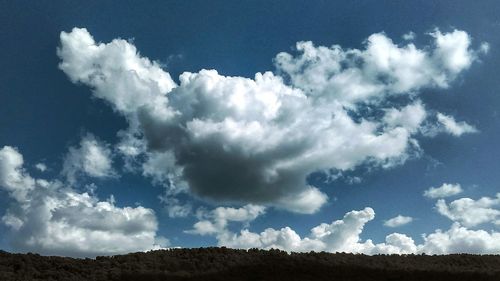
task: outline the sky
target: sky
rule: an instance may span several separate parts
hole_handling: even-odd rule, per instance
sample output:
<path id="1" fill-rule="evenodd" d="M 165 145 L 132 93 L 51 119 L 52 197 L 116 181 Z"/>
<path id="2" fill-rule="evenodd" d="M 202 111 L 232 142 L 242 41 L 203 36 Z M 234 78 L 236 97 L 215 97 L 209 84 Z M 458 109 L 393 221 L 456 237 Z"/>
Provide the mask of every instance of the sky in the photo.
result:
<path id="1" fill-rule="evenodd" d="M 499 63 L 500 3 L 493 1 L 285 1 L 124 1 L 0 1 L 0 250 L 78 257 L 91 257 L 175 247 L 277 248 L 288 251 L 313 251 L 396 254 L 500 253 L 500 176 L 498 172 L 500 132 L 498 67 Z"/>

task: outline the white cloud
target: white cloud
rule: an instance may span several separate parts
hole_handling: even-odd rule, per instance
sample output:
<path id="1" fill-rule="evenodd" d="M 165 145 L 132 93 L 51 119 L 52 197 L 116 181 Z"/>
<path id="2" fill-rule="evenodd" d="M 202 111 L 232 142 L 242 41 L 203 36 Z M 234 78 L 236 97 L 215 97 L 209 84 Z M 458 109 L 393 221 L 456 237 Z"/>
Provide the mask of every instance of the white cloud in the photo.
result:
<path id="1" fill-rule="evenodd" d="M 459 194 L 463 191 L 460 184 L 454 184 L 444 183 L 439 187 L 430 187 L 428 190 L 424 191 L 424 196 L 430 198 L 443 198 L 453 196 Z"/>
<path id="2" fill-rule="evenodd" d="M 260 215 L 265 213 L 265 207 L 263 206 L 249 204 L 240 208 L 224 207 L 218 207 L 210 212 L 208 212 L 201 210 L 198 215 L 201 220 L 194 225 L 192 230 L 184 231 L 187 233 L 204 235 L 208 234 L 212 234 L 225 231 L 228 224 L 228 222 L 239 222 L 248 223 L 256 219 Z"/>
<path id="3" fill-rule="evenodd" d="M 397 227 L 405 225 L 413 221 L 413 218 L 408 216 L 405 216 L 399 215 L 397 216 L 385 221 L 384 224 L 385 226 L 395 228 L 393 227 Z"/>
<path id="4" fill-rule="evenodd" d="M 188 233 L 203 235 L 212 235 L 216 237 L 220 246 L 224 246 L 236 248 L 251 248 L 255 247 L 267 249 L 276 248 L 288 251 L 317 251 L 340 252 L 348 252 L 372 254 L 379 253 L 413 253 L 417 251 L 417 247 L 412 239 L 403 234 L 395 233 L 388 235 L 385 243 L 375 244 L 370 240 L 361 241 L 360 236 L 366 223 L 374 219 L 375 214 L 372 208 L 366 208 L 359 211 L 353 211 L 346 213 L 342 220 L 337 220 L 329 224 L 323 223 L 311 229 L 310 234 L 303 238 L 289 227 L 284 227 L 280 229 L 267 228 L 260 233 L 250 232 L 246 226 L 238 234 L 228 230 L 226 226 L 221 227 L 212 219 L 203 219 L 196 223 Z"/>
<path id="5" fill-rule="evenodd" d="M 112 153 L 108 145 L 100 141 L 90 134 L 88 134 L 82 138 L 78 147 L 70 147 L 68 152 L 64 160 L 62 173 L 71 184 L 75 183 L 77 177 L 81 174 L 92 177 L 101 178 L 115 177 L 117 175 L 112 166 Z"/>
<path id="6" fill-rule="evenodd" d="M 335 221 L 330 224 L 322 224 L 312 229 L 308 237 L 302 238 L 293 230 L 289 227 L 285 227 L 278 230 L 271 228 L 266 229 L 260 233 L 254 233 L 249 231 L 246 227 L 238 233 L 234 233 L 227 228 L 227 221 L 242 221 L 247 223 L 254 219 L 264 211 L 257 206 L 246 206 L 240 209 L 228 208 L 216 208 L 220 212 L 233 215 L 212 215 L 218 212 L 213 211 L 211 217 L 207 219 L 203 218 L 193 226 L 192 230 L 187 231 L 187 233 L 206 235 L 214 235 L 218 240 L 219 246 L 226 246 L 236 248 L 250 248 L 255 247 L 268 249 L 271 248 L 277 248 L 289 251 L 332 251 L 360 252 L 364 251 L 365 244 L 359 242 L 359 237 L 365 224 L 374 218 L 374 212 L 370 207 L 360 211 L 352 211 L 346 214 L 342 220 Z M 249 212 L 250 208 L 255 211 Z M 225 219 L 220 220 L 221 217 Z"/>
<path id="7" fill-rule="evenodd" d="M 17 200 L 24 200 L 29 192 L 35 188 L 35 180 L 27 174 L 23 167 L 24 161 L 23 157 L 15 147 L 5 146 L 0 151 L 0 185 L 9 192 L 11 196 Z"/>
<path id="8" fill-rule="evenodd" d="M 369 208 L 358 211 L 353 211 L 346 213 L 342 220 L 335 221 L 330 224 L 323 223 L 311 229 L 310 239 L 318 240 L 324 243 L 327 251 L 333 252 L 337 251 L 342 252 L 357 252 L 361 250 L 364 245 L 359 243 L 360 239 L 359 235 L 361 234 L 365 224 L 374 219 L 375 213 L 373 209 Z"/>
<path id="9" fill-rule="evenodd" d="M 264 214 L 266 207 L 255 205 L 250 204 L 240 208 L 223 207 L 219 207 L 212 211 L 211 215 L 216 222 L 221 225 L 225 225 L 229 221 L 242 222 L 246 222 L 255 220 L 259 215 Z"/>
<path id="10" fill-rule="evenodd" d="M 158 243 L 165 244 L 166 240 L 156 236 L 157 222 L 154 211 L 143 207 L 120 207 L 116 206 L 112 197 L 107 201 L 100 201 L 93 195 L 86 193 L 81 193 L 66 187 L 60 181 L 49 181 L 42 179 L 34 179 L 23 170 L 23 157 L 16 149 L 7 146 L 0 149 L 0 188 L 7 190 L 13 200 L 2 218 L 2 222 L 10 228 L 13 247 L 18 251 L 30 251 L 48 255 L 65 255 L 79 257 L 92 257 L 98 255 L 110 255 L 152 249 L 158 247 Z"/>
<path id="11" fill-rule="evenodd" d="M 465 31 L 455 30 L 452 32 L 444 34 L 437 30 L 430 34 L 436 39 L 436 48 L 434 55 L 437 60 L 441 60 L 443 67 L 450 71 L 453 74 L 457 74 L 470 66 L 476 55 L 475 52 L 468 51 L 471 41 L 470 37 Z"/>
<path id="12" fill-rule="evenodd" d="M 487 54 L 489 52 L 490 48 L 490 47 L 489 43 L 485 42 L 483 42 L 482 44 L 481 42 L 480 48 L 481 49 L 479 49 L 481 53 Z"/>
<path id="13" fill-rule="evenodd" d="M 273 204 L 277 207 L 289 210 L 293 210 L 300 213 L 309 214 L 316 213 L 328 200 L 328 196 L 317 188 L 311 186 L 298 194 L 293 194 L 288 196 L 284 196 L 280 199 Z"/>
<path id="14" fill-rule="evenodd" d="M 438 30 L 431 34 L 435 39 L 435 48 L 419 49 L 411 43 L 401 47 L 396 44 L 383 33 L 372 34 L 367 40 L 366 50 L 353 49 L 344 51 L 341 46 L 335 45 L 331 47 L 315 47 L 311 41 L 297 43 L 297 50 L 302 53 L 298 58 L 286 53 L 281 53 L 275 58 L 279 69 L 289 75 L 295 85 L 313 95 L 323 95 L 325 99 L 334 98 L 345 103 L 350 103 L 362 100 L 380 99 L 387 95 L 401 94 L 417 90 L 423 87 L 448 87 L 450 82 L 462 71 L 468 68 L 475 58 L 475 51 L 470 49 L 470 38 L 466 32 L 457 30 L 443 34 Z"/>
<path id="15" fill-rule="evenodd" d="M 452 116 L 448 116 L 438 112 L 437 116 L 438 122 L 442 125 L 442 129 L 447 132 L 455 136 L 460 136 L 467 133 L 477 133 L 478 131 L 474 126 L 470 125 L 463 121 L 461 122 L 456 122 L 454 118 Z"/>
<path id="16" fill-rule="evenodd" d="M 410 132 L 416 132 L 419 128 L 422 123 L 425 119 L 427 114 L 425 109 L 421 102 L 419 101 L 404 107 L 399 110 L 395 108 L 391 108 L 386 111 L 383 120 L 387 126 L 394 127 L 401 127 L 405 128 Z"/>
<path id="17" fill-rule="evenodd" d="M 483 254 L 500 254 L 500 232 L 488 232 L 484 230 L 471 230 L 462 226 L 458 223 L 454 223 L 450 229 L 446 231 L 437 230 L 436 232 L 428 235 L 424 235 L 424 244 L 419 246 L 419 251 L 429 254 L 443 254 L 460 253 Z"/>
<path id="18" fill-rule="evenodd" d="M 143 169 L 144 161 L 142 156 L 147 152 L 147 145 L 142 137 L 142 133 L 136 127 L 135 129 L 132 125 L 125 130 L 121 130 L 117 132 L 117 136 L 118 136 L 120 140 L 115 146 L 115 150 L 117 154 L 124 160 L 123 169 L 128 172 L 139 173 L 146 173 Z M 156 177 L 152 177 L 155 183 L 161 183 L 161 181 L 157 181 Z M 152 176 L 150 173 L 146 176 Z M 163 180 L 166 177 L 162 177 Z"/>
<path id="19" fill-rule="evenodd" d="M 223 76 L 214 70 L 202 70 L 196 73 L 185 72 L 179 76 L 180 85 L 175 85 L 168 72 L 160 68 L 158 64 L 140 56 L 132 43 L 117 38 L 109 43 L 96 43 L 86 29 L 75 28 L 70 33 L 62 32 L 58 54 L 61 59 L 60 67 L 73 81 L 89 85 L 95 96 L 108 102 L 113 109 L 127 118 L 130 128 L 122 133 L 123 140 L 118 147 L 121 153 L 133 158 L 146 152 L 148 161 L 142 166 L 144 174 L 157 181 L 166 182 L 167 194 L 176 196 L 170 189 L 183 186 L 198 197 L 220 202 L 267 205 L 302 213 L 314 213 L 327 202 L 327 196 L 316 187 L 307 184 L 306 179 L 310 173 L 332 169 L 346 171 L 364 163 L 386 167 L 402 163 L 419 146 L 414 137 L 427 115 L 424 106 L 415 96 L 421 88 L 448 87 L 455 77 L 475 60 L 475 51 L 470 49 L 469 35 L 461 30 L 443 34 L 438 31 L 434 33 L 435 45 L 421 49 L 412 44 L 399 46 L 382 33 L 374 34 L 367 39 L 365 49 L 344 50 L 340 46 L 316 47 L 310 42 L 297 43 L 298 56 L 280 52 L 275 59 L 278 74 L 270 72 L 258 73 L 252 78 Z M 368 104 L 375 111 L 386 111 L 385 115 L 352 117 Z M 385 101 L 388 96 L 406 96 L 407 104 L 393 104 Z M 450 51 L 449 42 L 459 43 Z"/>
<path id="20" fill-rule="evenodd" d="M 145 106 L 153 108 L 160 107 L 167 99 L 161 94 L 171 90 L 175 85 L 169 74 L 163 71 L 158 64 L 138 56 L 136 47 L 124 40 L 117 39 L 108 44 L 96 43 L 86 29 L 74 28 L 71 33 L 62 32 L 60 37 L 62 46 L 57 52 L 59 56 L 64 59 L 59 66 L 70 78 L 74 82 L 79 82 L 90 85 L 95 89 L 94 93 L 97 97 L 107 100 L 117 111 L 132 113 Z"/>
<path id="21" fill-rule="evenodd" d="M 175 197 L 167 193 L 162 196 L 160 196 L 160 200 L 165 206 L 167 213 L 170 218 L 181 218 L 189 216 L 192 212 L 192 207 L 191 203 L 183 203 L 178 199 Z"/>
<path id="22" fill-rule="evenodd" d="M 371 208 L 346 213 L 343 219 L 329 223 L 323 223 L 313 228 L 307 236 L 302 237 L 289 227 L 284 227 L 280 229 L 268 228 L 258 234 L 248 229 L 250 221 L 257 217 L 260 213 L 251 216 L 247 215 L 246 208 L 232 209 L 232 213 L 239 213 L 240 221 L 244 221 L 244 227 L 237 233 L 230 231 L 227 226 L 228 219 L 221 225 L 211 211 L 209 217 L 201 216 L 199 221 L 187 233 L 202 235 L 210 235 L 216 237 L 219 245 L 236 248 L 262 248 L 266 249 L 275 248 L 288 251 L 303 252 L 315 251 L 346 252 L 371 254 L 417 254 L 421 253 L 432 254 L 466 253 L 481 254 L 500 254 L 500 232 L 488 232 L 484 230 L 470 230 L 455 222 L 448 231 L 438 230 L 432 233 L 422 235 L 424 242 L 417 245 L 412 238 L 404 234 L 394 233 L 387 235 L 384 242 L 375 244 L 370 238 L 364 241 L 360 238 L 365 224 L 374 219 L 375 213 Z M 222 211 L 227 208 L 218 208 Z"/>
<path id="23" fill-rule="evenodd" d="M 416 245 L 413 239 L 404 234 L 396 233 L 388 234 L 385 239 L 385 243 L 373 244 L 370 239 L 367 247 L 367 254 L 405 254 L 418 253 L 418 245 Z"/>
<path id="24" fill-rule="evenodd" d="M 220 230 L 210 221 L 206 220 L 202 220 L 197 222 L 193 225 L 193 229 L 185 231 L 185 233 L 203 235 L 214 234 L 218 232 Z"/>
<path id="25" fill-rule="evenodd" d="M 43 163 L 37 163 L 35 166 L 35 168 L 41 172 L 45 172 L 47 170 L 47 166 Z"/>
<path id="26" fill-rule="evenodd" d="M 442 199 L 438 200 L 436 204 L 436 208 L 439 213 L 454 221 L 460 222 L 463 226 L 471 227 L 485 223 L 492 223 L 500 225 L 500 194 L 499 192 L 495 198 L 485 197 L 475 200 L 468 198 L 461 198 L 453 201 L 448 204 Z"/>
<path id="27" fill-rule="evenodd" d="M 405 40 L 410 41 L 415 39 L 416 38 L 416 34 L 414 32 L 410 31 L 410 32 L 403 34 L 402 38 Z"/>

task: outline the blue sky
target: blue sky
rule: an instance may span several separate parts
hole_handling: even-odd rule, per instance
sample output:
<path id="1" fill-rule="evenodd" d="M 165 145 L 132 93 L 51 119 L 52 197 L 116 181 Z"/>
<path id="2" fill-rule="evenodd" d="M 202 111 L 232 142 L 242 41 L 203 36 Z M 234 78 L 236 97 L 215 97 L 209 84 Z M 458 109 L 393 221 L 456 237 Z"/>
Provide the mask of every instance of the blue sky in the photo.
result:
<path id="1" fill-rule="evenodd" d="M 159 1 L 139 2 L 5 1 L 0 4 L 0 100 L 0 248 L 10 251 L 77 256 L 120 253 L 166 247 L 193 247 L 223 245 L 234 247 L 276 247 L 293 251 L 325 250 L 372 253 L 451 252 L 500 253 L 500 207 L 497 145 L 500 141 L 498 84 L 499 4 L 494 1 L 415 1 L 408 3 L 389 1 L 273 1 Z M 441 189 L 423 196 L 432 187 Z"/>

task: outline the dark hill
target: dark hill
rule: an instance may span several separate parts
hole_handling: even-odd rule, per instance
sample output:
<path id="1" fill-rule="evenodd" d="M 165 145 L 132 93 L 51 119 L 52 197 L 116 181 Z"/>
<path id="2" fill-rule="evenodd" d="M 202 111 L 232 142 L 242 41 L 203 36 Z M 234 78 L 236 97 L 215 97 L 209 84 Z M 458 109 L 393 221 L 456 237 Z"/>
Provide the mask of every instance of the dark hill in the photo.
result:
<path id="1" fill-rule="evenodd" d="M 381 255 L 371 256 L 339 253 L 335 254 L 325 253 L 288 253 L 277 250 L 237 250 L 224 248 L 176 249 L 156 251 L 145 253 L 135 253 L 110 257 L 98 257 L 94 259 L 75 259 L 71 258 L 42 256 L 35 254 L 12 254 L 0 251 L 0 281 L 15 280 L 129 280 L 246 280 L 250 281 L 267 280 L 298 280 L 302 281 L 339 280 L 359 281 L 382 280 L 402 280 L 406 281 L 417 280 L 469 280 L 473 281 L 486 280 L 500 280 L 500 255 L 469 255 L 465 254 L 438 256 L 416 255 Z"/>

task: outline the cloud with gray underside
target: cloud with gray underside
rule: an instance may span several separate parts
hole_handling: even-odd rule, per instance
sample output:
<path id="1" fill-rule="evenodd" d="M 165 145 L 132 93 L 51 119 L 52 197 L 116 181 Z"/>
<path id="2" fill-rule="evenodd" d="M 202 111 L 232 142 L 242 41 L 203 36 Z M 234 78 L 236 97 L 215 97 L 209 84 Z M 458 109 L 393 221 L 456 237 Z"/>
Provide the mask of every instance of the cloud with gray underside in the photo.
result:
<path id="1" fill-rule="evenodd" d="M 177 84 L 160 64 L 141 55 L 131 41 L 115 39 L 108 43 L 98 43 L 85 28 L 74 28 L 71 32 L 61 32 L 61 42 L 57 52 L 61 60 L 59 66 L 72 82 L 86 85 L 92 89 L 93 96 L 103 100 L 129 122 L 129 129 L 120 133 L 121 141 L 117 146 L 124 158 L 135 159 L 139 155 L 168 161 L 149 161 L 147 175 L 167 186 L 169 196 L 175 196 L 176 192 L 188 192 L 200 198 L 224 203 L 261 204 L 301 213 L 314 213 L 329 200 L 325 192 L 307 182 L 306 177 L 313 172 L 334 170 L 347 171 L 366 163 L 386 167 L 404 162 L 419 147 L 417 138 L 428 116 L 436 113 L 428 109 L 418 96 L 419 90 L 427 88 L 446 88 L 477 59 L 481 52 L 472 48 L 470 35 L 457 29 L 447 33 L 436 30 L 430 33 L 433 43 L 420 49 L 409 40 L 402 45 L 394 42 L 383 33 L 377 33 L 368 37 L 362 49 L 346 49 L 336 45 L 328 47 L 317 46 L 310 42 L 298 42 L 293 53 L 280 53 L 274 58 L 275 72 L 256 73 L 253 78 L 220 75 L 215 69 L 181 73 Z M 393 103 L 394 97 L 405 102 Z"/>

